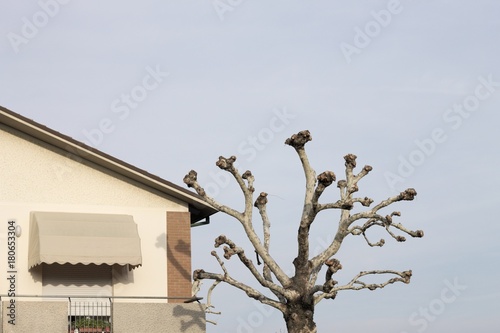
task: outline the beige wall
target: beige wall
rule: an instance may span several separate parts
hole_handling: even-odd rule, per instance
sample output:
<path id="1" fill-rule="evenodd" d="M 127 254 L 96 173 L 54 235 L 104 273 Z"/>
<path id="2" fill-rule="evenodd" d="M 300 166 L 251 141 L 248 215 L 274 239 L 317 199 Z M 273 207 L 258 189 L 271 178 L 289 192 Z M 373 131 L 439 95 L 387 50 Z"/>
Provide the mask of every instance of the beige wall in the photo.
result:
<path id="1" fill-rule="evenodd" d="M 58 302 L 54 301 L 48 302 L 28 302 L 16 301 L 16 316 L 15 325 L 9 324 L 8 321 L 8 309 L 9 301 L 3 301 L 2 304 L 3 333 L 28 333 L 32 332 L 43 333 L 52 333 L 54 332 L 63 333 L 67 332 L 68 322 L 68 306 L 67 302 Z"/>
<path id="2" fill-rule="evenodd" d="M 186 205 L 172 198 L 164 198 L 154 191 L 150 191 L 137 182 L 129 181 L 118 175 L 111 173 L 92 163 L 83 161 L 78 157 L 63 151 L 39 142 L 35 143 L 31 137 L 12 130 L 0 124 L 0 155 L 2 159 L 0 166 L 0 178 L 2 186 L 0 188 L 0 201 L 48 203 L 120 206 L 155 207 L 160 207 L 165 210 L 186 210 Z"/>
<path id="3" fill-rule="evenodd" d="M 203 306 L 197 303 L 187 304 L 147 303 L 114 303 L 113 308 L 113 333 L 140 333 L 165 332 L 204 333 L 206 326 Z M 16 301 L 16 325 L 11 325 L 5 320 L 7 309 L 8 301 L 3 301 L 2 306 L 3 327 L 3 333 L 27 333 L 31 332 L 42 333 L 66 333 L 68 325 L 67 317 L 68 313 L 68 302 L 50 301 L 41 302 L 37 301 L 30 302 Z"/>
<path id="4" fill-rule="evenodd" d="M 17 294 L 42 294 L 41 276 L 39 270 L 28 271 L 27 259 L 29 236 L 29 220 L 31 211 L 44 211 L 90 213 L 131 214 L 138 226 L 142 247 L 143 265 L 135 270 L 113 269 L 114 296 L 167 296 L 166 247 L 166 211 L 177 211 L 184 212 L 188 210 L 186 204 L 172 198 L 159 195 L 156 191 L 148 189 L 136 182 L 128 180 L 88 162 L 80 162 L 79 158 L 39 142 L 35 142 L 32 138 L 0 125 L 0 222 L 0 244 L 5 244 L 8 219 L 15 219 L 22 229 L 22 235 L 17 240 Z M 7 269 L 7 255 L 0 255 L 0 271 L 5 273 Z M 8 288 L 3 282 L 0 286 L 0 294 L 6 294 Z"/>
<path id="5" fill-rule="evenodd" d="M 203 306 L 197 303 L 185 304 L 150 303 L 146 304 L 142 303 L 115 303 L 113 306 L 113 333 L 134 333 L 167 332 L 202 333 L 206 330 L 205 316 Z"/>

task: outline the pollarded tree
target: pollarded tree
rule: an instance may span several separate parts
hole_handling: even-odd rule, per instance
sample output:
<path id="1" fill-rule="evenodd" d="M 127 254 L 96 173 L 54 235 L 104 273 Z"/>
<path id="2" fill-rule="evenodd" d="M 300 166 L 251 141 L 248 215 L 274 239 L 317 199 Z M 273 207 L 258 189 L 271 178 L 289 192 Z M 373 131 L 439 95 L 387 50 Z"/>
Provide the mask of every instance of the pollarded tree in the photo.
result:
<path id="1" fill-rule="evenodd" d="M 257 255 L 262 259 L 263 265 L 262 271 L 248 258 L 243 249 L 223 234 L 215 239 L 215 247 L 223 246 L 225 260 L 237 255 L 241 262 L 251 273 L 261 286 L 271 291 L 275 297 L 270 297 L 250 286 L 237 280 L 230 275 L 216 251 L 211 253 L 219 263 L 223 273 L 206 272 L 200 269 L 194 271 L 193 276 L 195 283 L 205 279 L 214 281 L 212 288 L 221 282 L 226 283 L 243 291 L 250 297 L 262 303 L 273 307 L 282 312 L 289 333 L 304 333 L 317 332 L 314 316 L 315 306 L 323 299 L 334 299 L 339 291 L 368 289 L 375 290 L 396 282 L 410 283 L 411 271 L 380 270 L 362 271 L 345 284 L 339 284 L 332 276 L 343 267 L 334 257 L 348 235 L 362 235 L 370 246 L 383 246 L 383 239 L 375 243 L 370 242 L 366 234 L 369 229 L 376 226 L 384 228 L 397 242 L 404 242 L 405 238 L 401 233 L 416 237 L 423 237 L 423 230 L 413 231 L 396 222 L 395 217 L 400 215 L 399 211 L 384 215 L 380 211 L 393 203 L 404 200 L 410 201 L 414 199 L 417 193 L 412 187 L 373 206 L 373 200 L 367 197 L 362 198 L 354 196 L 358 189 L 358 182 L 372 170 L 371 166 L 365 165 L 360 172 L 354 175 L 356 156 L 352 154 L 345 155 L 345 178 L 336 182 L 341 196 L 336 202 L 320 203 L 319 200 L 325 189 L 336 181 L 336 175 L 331 171 L 325 171 L 317 176 L 310 164 L 305 149 L 305 144 L 311 140 L 310 132 L 306 130 L 292 136 L 284 142 L 295 149 L 300 159 L 306 179 L 304 202 L 297 235 L 297 257 L 292 261 L 295 268 L 293 276 L 288 276 L 270 254 L 270 222 L 266 209 L 268 195 L 264 192 L 260 193 L 254 202 L 254 177 L 249 170 L 240 175 L 234 164 L 236 158 L 232 156 L 228 158 L 220 157 L 216 164 L 220 168 L 230 173 L 235 179 L 244 195 L 245 204 L 243 213 L 222 204 L 208 196 L 198 181 L 196 172 L 192 170 L 185 176 L 184 181 L 188 187 L 192 187 L 204 200 L 218 210 L 233 217 L 240 222 Z M 309 231 L 318 213 L 333 209 L 340 210 L 340 218 L 334 239 L 329 246 L 317 255 L 311 258 L 310 249 Z M 262 240 L 253 227 L 253 211 L 254 207 L 258 210 L 263 226 L 263 235 Z M 381 283 L 368 283 L 365 278 L 373 275 L 388 275 L 387 281 Z M 356 204 L 371 208 L 356 213 L 352 210 Z M 322 267 L 326 272 L 323 279 L 318 280 Z M 393 229 L 398 229 L 397 235 Z"/>

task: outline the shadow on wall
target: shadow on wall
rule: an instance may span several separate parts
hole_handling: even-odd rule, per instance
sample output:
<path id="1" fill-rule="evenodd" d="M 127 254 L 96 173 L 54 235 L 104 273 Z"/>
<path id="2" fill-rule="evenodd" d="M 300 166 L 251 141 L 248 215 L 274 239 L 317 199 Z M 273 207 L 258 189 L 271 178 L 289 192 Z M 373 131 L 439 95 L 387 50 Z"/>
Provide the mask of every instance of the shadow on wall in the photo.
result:
<path id="1" fill-rule="evenodd" d="M 191 254 L 190 248 L 190 244 L 182 240 L 179 240 L 172 249 L 171 244 L 167 244 L 167 255 L 171 258 L 171 262 L 178 271 L 184 279 L 191 280 L 191 272 L 186 270 L 186 268 L 177 258 L 177 256 L 187 257 L 190 258 Z"/>
<path id="2" fill-rule="evenodd" d="M 134 303 L 116 302 L 113 307 L 113 332 L 138 332 L 142 333 L 151 332 L 172 332 L 195 333 L 205 333 L 206 329 L 204 308 L 203 305 L 197 303 L 183 304 L 161 303 Z"/>
<path id="3" fill-rule="evenodd" d="M 185 318 L 180 318 L 181 328 L 181 332 L 190 332 L 196 329 L 201 329 L 205 333 L 206 325 L 205 318 L 204 314 L 205 314 L 203 305 L 199 303 L 200 309 L 193 310 L 188 308 L 184 305 L 178 305 L 174 307 L 173 312 L 174 317 L 187 317 Z"/>
<path id="4" fill-rule="evenodd" d="M 64 286 L 76 285 L 77 286 L 99 286 L 103 287 L 109 284 L 109 281 L 113 281 L 113 284 L 119 283 L 124 284 L 130 284 L 134 283 L 134 276 L 133 272 L 128 265 L 117 265 L 119 264 L 109 265 L 105 264 L 99 265 L 91 264 L 87 265 L 81 264 L 48 264 L 45 263 L 32 267 L 29 271 L 34 282 L 42 283 L 43 286 L 50 285 L 55 286 L 59 285 Z"/>
<path id="5" fill-rule="evenodd" d="M 38 265 L 29 269 L 29 272 L 33 280 L 33 282 L 38 283 L 42 283 L 43 279 L 42 272 L 42 265 Z"/>
<path id="6" fill-rule="evenodd" d="M 177 270 L 177 271 L 181 273 L 182 277 L 189 280 L 191 279 L 191 272 L 187 271 L 185 267 L 178 261 L 177 255 L 189 257 L 191 256 L 191 251 L 190 244 L 185 242 L 184 240 L 179 240 L 172 248 L 172 244 L 167 244 L 166 239 L 166 234 L 162 233 L 157 237 L 155 247 L 163 249 L 167 251 L 167 255 L 171 262 Z"/>
<path id="7" fill-rule="evenodd" d="M 162 248 L 162 249 L 166 250 L 166 233 L 162 233 L 156 238 L 156 242 L 155 246 L 158 248 Z"/>

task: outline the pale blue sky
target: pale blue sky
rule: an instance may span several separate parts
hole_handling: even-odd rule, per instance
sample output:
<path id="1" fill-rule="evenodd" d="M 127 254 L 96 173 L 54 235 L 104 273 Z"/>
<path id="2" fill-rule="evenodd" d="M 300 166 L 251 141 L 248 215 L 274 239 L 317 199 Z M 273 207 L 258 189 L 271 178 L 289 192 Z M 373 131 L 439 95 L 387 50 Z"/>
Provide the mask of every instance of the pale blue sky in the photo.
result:
<path id="1" fill-rule="evenodd" d="M 268 210 L 272 218 L 272 253 L 288 269 L 295 254 L 295 233 L 302 203 L 303 177 L 295 151 L 282 143 L 289 135 L 308 128 L 314 137 L 307 148 L 316 171 L 333 170 L 340 178 L 343 174 L 343 156 L 348 153 L 358 154 L 358 165 L 371 164 L 375 170 L 360 183 L 360 193 L 379 201 L 407 187 L 417 188 L 417 199 L 394 207 L 403 213 L 400 220 L 412 229 L 423 229 L 426 237 L 398 243 L 376 231 L 372 239 L 387 238 L 384 248 L 369 248 L 362 238 L 348 238 L 338 256 L 344 267 L 336 279 L 346 283 L 362 269 L 413 269 L 411 285 L 392 285 L 382 290 L 340 293 L 335 301 L 322 301 L 315 310 L 319 332 L 413 333 L 418 332 L 498 332 L 500 328 L 500 268 L 499 223 L 495 220 L 500 198 L 499 154 L 500 60 L 500 1 L 257 1 L 231 0 L 189 1 L 24 1 L 2 0 L 0 14 L 0 105 L 180 185 L 187 170 L 197 169 L 200 181 L 222 202 L 240 208 L 243 202 L 237 188 L 215 166 L 218 155 L 237 155 L 241 171 L 252 169 L 257 192 L 269 192 Z M 278 332 L 285 329 L 280 315 L 256 306 L 241 291 L 219 285 L 212 301 L 223 314 L 212 317 L 219 325 L 208 327 L 208 332 Z M 193 268 L 220 271 L 211 254 L 213 239 L 223 232 L 241 246 L 247 245 L 237 222 L 218 213 L 209 226 L 193 229 Z M 311 230 L 312 248 L 319 251 L 333 235 L 338 218 L 332 213 L 321 216 Z M 227 264 L 231 275 L 250 281 L 242 265 L 232 261 Z M 335 201 L 338 193 L 334 187 L 322 199 Z"/>

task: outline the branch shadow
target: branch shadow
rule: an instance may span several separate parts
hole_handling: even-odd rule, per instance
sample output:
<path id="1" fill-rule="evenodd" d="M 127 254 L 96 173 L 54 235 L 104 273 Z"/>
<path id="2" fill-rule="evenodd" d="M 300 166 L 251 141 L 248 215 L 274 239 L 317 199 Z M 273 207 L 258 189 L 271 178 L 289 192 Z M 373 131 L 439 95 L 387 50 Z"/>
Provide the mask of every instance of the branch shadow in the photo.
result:
<path id="1" fill-rule="evenodd" d="M 191 251 L 190 244 L 185 242 L 184 240 L 179 240 L 174 247 L 174 250 L 172 250 L 171 245 L 167 243 L 167 254 L 169 254 L 171 259 L 171 261 L 174 266 L 185 279 L 191 280 L 191 272 L 187 270 L 186 269 L 177 259 L 175 256 L 175 253 L 179 253 L 190 257 L 191 255 Z"/>
<path id="2" fill-rule="evenodd" d="M 162 232 L 156 239 L 155 247 L 166 249 L 167 257 L 171 259 L 171 262 L 177 270 L 182 276 L 182 277 L 186 279 L 191 280 L 191 272 L 186 270 L 186 269 L 178 260 L 175 255 L 175 254 L 179 253 L 191 257 L 191 245 L 183 240 L 177 241 L 175 245 L 166 242 L 166 234 Z"/>
<path id="3" fill-rule="evenodd" d="M 181 325 L 181 332 L 185 332 L 193 326 L 195 326 L 205 331 L 206 327 L 206 324 L 204 306 L 201 304 L 199 304 L 199 310 L 193 310 L 181 305 L 174 306 L 173 313 L 175 317 L 187 317 L 186 319 L 182 318 L 180 319 Z"/>
<path id="4" fill-rule="evenodd" d="M 157 248 L 161 248 L 165 250 L 166 250 L 167 246 L 166 238 L 166 233 L 162 233 L 156 238 L 156 242 L 155 245 Z"/>

